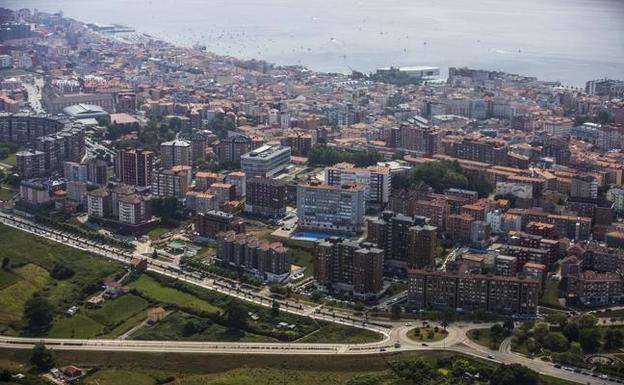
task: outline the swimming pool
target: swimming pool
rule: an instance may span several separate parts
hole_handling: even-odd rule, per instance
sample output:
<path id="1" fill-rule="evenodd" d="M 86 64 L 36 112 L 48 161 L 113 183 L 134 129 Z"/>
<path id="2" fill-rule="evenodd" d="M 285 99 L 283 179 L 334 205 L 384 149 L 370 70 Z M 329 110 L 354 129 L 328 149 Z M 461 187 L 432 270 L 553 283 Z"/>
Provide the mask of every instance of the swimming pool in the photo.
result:
<path id="1" fill-rule="evenodd" d="M 290 238 L 295 240 L 314 241 L 321 240 L 333 236 L 333 234 L 325 233 L 321 232 L 309 231 L 297 230 L 291 234 Z"/>

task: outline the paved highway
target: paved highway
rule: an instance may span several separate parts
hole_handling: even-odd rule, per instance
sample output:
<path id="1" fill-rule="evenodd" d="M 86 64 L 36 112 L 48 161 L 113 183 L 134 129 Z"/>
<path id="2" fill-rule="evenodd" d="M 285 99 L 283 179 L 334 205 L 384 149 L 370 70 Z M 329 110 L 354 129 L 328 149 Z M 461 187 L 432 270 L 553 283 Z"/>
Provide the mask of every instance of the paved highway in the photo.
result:
<path id="1" fill-rule="evenodd" d="M 594 377 L 562 368 L 556 368 L 550 363 L 516 354 L 511 352 L 509 339 L 504 341 L 499 350 L 494 351 L 477 344 L 467 338 L 466 332 L 473 328 L 488 327 L 492 324 L 457 323 L 448 327 L 448 336 L 441 341 L 424 344 L 412 340 L 407 335 L 412 326 L 408 323 L 388 322 L 377 324 L 339 314 L 335 316 L 324 311 L 321 306 L 282 301 L 281 309 L 288 312 L 327 321 L 363 328 L 381 333 L 384 338 L 379 342 L 363 344 L 329 344 L 273 343 L 211 342 L 145 341 L 94 339 L 69 339 L 27 338 L 0 336 L 0 348 L 31 349 L 35 344 L 42 343 L 56 350 L 113 351 L 191 353 L 270 354 L 298 354 L 305 355 L 336 354 L 359 355 L 407 351 L 448 350 L 507 364 L 516 363 L 526 366 L 540 373 L 583 384 L 593 385 L 616 384 L 616 382 Z M 127 263 L 132 257 L 131 253 L 106 245 L 100 245 L 95 242 L 40 225 L 26 219 L 1 213 L 0 222 L 12 227 L 101 256 Z M 248 291 L 231 288 L 228 284 L 213 278 L 206 278 L 182 272 L 176 267 L 157 261 L 150 261 L 149 270 L 264 306 L 271 306 L 273 299 Z"/>

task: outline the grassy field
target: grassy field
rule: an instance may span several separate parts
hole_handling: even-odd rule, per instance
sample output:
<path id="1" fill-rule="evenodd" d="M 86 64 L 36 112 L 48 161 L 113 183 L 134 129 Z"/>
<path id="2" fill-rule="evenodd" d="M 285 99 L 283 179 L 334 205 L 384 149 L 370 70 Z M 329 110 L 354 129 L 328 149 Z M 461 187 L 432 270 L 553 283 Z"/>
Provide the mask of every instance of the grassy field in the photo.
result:
<path id="1" fill-rule="evenodd" d="M 162 227 L 159 226 L 151 230 L 147 233 L 148 237 L 152 240 L 156 240 L 157 239 L 162 235 L 163 235 L 172 230 L 172 228 L 168 228 Z"/>
<path id="2" fill-rule="evenodd" d="M 86 253 L 0 224 L 0 243 L 3 247 L 3 256 L 9 257 L 11 266 L 20 266 L 12 269 L 13 278 L 4 271 L 2 275 L 14 283 L 8 285 L 3 281 L 0 299 L 0 330 L 13 334 L 18 334 L 23 326 L 22 320 L 23 307 L 27 300 L 37 293 L 41 294 L 51 302 L 57 315 L 55 322 L 59 322 L 60 326 L 53 325 L 54 333 L 71 333 L 74 329 L 74 334 L 85 335 L 93 333 L 95 329 L 93 323 L 79 320 L 66 321 L 63 314 L 70 306 L 82 304 L 94 289 L 98 289 L 100 283 L 105 277 L 120 275 L 123 270 L 122 264 L 93 257 Z M 52 279 L 49 273 L 58 263 L 75 272 L 71 278 L 63 280 Z M 83 323 L 86 330 L 79 330 Z M 70 325 L 63 325 L 67 321 Z"/>
<path id="3" fill-rule="evenodd" d="M 44 287 L 49 279 L 49 274 L 45 269 L 33 264 L 27 264 L 22 267 L 14 269 L 13 284 L 0 290 L 0 330 L 5 329 L 4 332 L 10 332 L 10 329 L 16 330 L 20 328 L 25 304 L 33 295 Z"/>
<path id="4" fill-rule="evenodd" d="M 343 325 L 325 322 L 321 324 L 321 328 L 318 330 L 298 340 L 297 342 L 314 343 L 363 343 L 374 342 L 380 340 L 380 335 L 377 333 L 363 329 L 350 327 Z"/>
<path id="5" fill-rule="evenodd" d="M 53 338 L 89 338 L 103 334 L 106 331 L 103 325 L 95 321 L 82 312 L 80 312 L 72 317 L 64 317 L 57 320 L 47 335 Z"/>
<path id="6" fill-rule="evenodd" d="M 2 184 L 0 184 L 0 201 L 8 201 L 12 199 L 15 194 L 15 191 L 11 189 L 8 185 Z"/>
<path id="7" fill-rule="evenodd" d="M 106 326 L 112 328 L 120 324 L 137 314 L 142 314 L 143 318 L 147 318 L 147 314 L 145 310 L 148 308 L 148 302 L 140 297 L 128 294 L 111 301 L 105 301 L 101 308 L 93 310 L 88 310 L 88 316 L 97 322 Z"/>
<path id="8" fill-rule="evenodd" d="M 256 342 L 275 342 L 275 339 L 239 330 L 232 330 L 220 325 L 180 311 L 177 311 L 152 326 L 145 326 L 132 335 L 132 339 L 145 340 L 171 340 L 204 341 L 233 341 Z M 190 321 L 201 326 L 201 330 L 190 335 L 185 335 L 183 330 L 185 324 Z"/>
<path id="9" fill-rule="evenodd" d="M 190 294 L 162 285 L 151 277 L 147 275 L 143 275 L 131 283 L 130 287 L 137 290 L 141 295 L 154 301 L 168 305 L 175 305 L 183 308 L 196 309 L 212 313 L 216 313 L 222 310 L 218 307 L 213 305 L 208 302 Z"/>
<path id="10" fill-rule="evenodd" d="M 543 305 L 549 306 L 557 308 L 560 308 L 561 306 L 558 301 L 558 294 L 559 280 L 552 278 L 550 278 L 547 282 L 541 301 Z"/>
<path id="11" fill-rule="evenodd" d="M 0 269 L 0 290 L 2 290 L 12 285 L 21 280 L 21 277 L 15 273 L 15 272 L 10 269 Z"/>
<path id="12" fill-rule="evenodd" d="M 95 367 L 99 369 L 80 381 L 84 384 L 96 385 L 154 385 L 158 384 L 185 385 L 245 385 L 249 384 L 311 385 L 315 384 L 348 385 L 352 379 L 373 379 L 368 382 L 358 382 L 362 384 L 380 385 L 385 383 L 392 384 L 393 374 L 389 369 L 388 363 L 420 357 L 433 364 L 441 361 L 462 358 L 493 369 L 497 364 L 481 360 L 474 360 L 466 356 L 445 352 L 415 352 L 380 355 L 364 355 L 346 356 L 342 355 L 320 356 L 276 355 L 213 355 L 157 353 L 111 352 L 57 351 L 57 359 L 60 365 L 75 364 L 84 367 Z M 21 363 L 27 363 L 30 352 L 21 350 L 4 350 L 4 358 L 0 362 L 0 367 L 16 367 Z M 540 385 L 571 385 L 572 383 L 548 377 L 540 377 Z"/>
<path id="13" fill-rule="evenodd" d="M 423 342 L 434 342 L 443 340 L 448 334 L 448 332 L 440 328 L 436 331 L 431 327 L 420 327 L 412 329 L 408 333 L 408 337 L 416 341 Z M 429 335 L 429 331 L 433 332 L 433 336 L 431 338 Z"/>
<path id="14" fill-rule="evenodd" d="M 467 332 L 467 336 L 474 342 L 485 347 L 496 350 L 500 346 L 500 342 L 494 343 L 490 336 L 490 328 L 482 328 L 480 329 L 472 329 Z"/>

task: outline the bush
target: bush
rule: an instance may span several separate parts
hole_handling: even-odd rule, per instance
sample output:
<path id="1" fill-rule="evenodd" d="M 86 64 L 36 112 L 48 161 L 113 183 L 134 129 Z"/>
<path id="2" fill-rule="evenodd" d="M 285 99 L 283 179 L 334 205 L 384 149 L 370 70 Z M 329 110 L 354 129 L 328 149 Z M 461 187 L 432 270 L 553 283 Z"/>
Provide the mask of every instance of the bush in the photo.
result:
<path id="1" fill-rule="evenodd" d="M 55 358 L 52 351 L 48 350 L 44 345 L 39 344 L 34 346 L 31 355 L 30 359 L 30 363 L 38 370 L 42 372 L 47 371 L 51 369 L 55 366 Z"/>
<path id="2" fill-rule="evenodd" d="M 36 295 L 28 300 L 25 305 L 24 314 L 24 318 L 27 324 L 28 331 L 34 334 L 40 334 L 46 332 L 51 326 L 54 316 L 54 307 L 47 299 L 39 295 Z"/>
<path id="3" fill-rule="evenodd" d="M 75 272 L 70 268 L 59 262 L 54 265 L 52 270 L 50 273 L 51 277 L 52 277 L 58 280 L 65 280 L 70 278 L 74 276 Z"/>

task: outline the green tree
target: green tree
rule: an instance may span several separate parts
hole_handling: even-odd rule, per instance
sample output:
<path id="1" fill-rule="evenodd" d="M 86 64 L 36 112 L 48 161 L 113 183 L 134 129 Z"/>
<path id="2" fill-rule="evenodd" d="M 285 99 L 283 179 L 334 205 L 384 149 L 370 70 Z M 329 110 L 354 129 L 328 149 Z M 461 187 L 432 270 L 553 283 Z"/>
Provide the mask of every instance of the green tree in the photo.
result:
<path id="1" fill-rule="evenodd" d="M 239 301 L 234 299 L 230 301 L 227 312 L 227 322 L 229 327 L 240 329 L 245 329 L 247 325 L 247 310 L 243 304 Z"/>
<path id="2" fill-rule="evenodd" d="M 9 370 L 5 369 L 1 369 L 3 370 L 0 370 L 0 382 L 10 382 L 12 377 L 12 373 Z"/>
<path id="3" fill-rule="evenodd" d="M 51 369 L 55 366 L 55 358 L 53 352 L 47 349 L 45 345 L 38 344 L 33 347 L 31 354 L 30 362 L 36 369 L 42 372 L 47 371 Z"/>
<path id="4" fill-rule="evenodd" d="M 187 337 L 191 336 L 195 334 L 199 331 L 199 326 L 196 320 L 189 320 L 184 324 L 183 329 L 182 331 L 184 336 Z"/>
<path id="5" fill-rule="evenodd" d="M 321 300 L 322 296 L 321 292 L 317 290 L 314 290 L 310 295 L 311 299 L 315 302 L 317 302 Z"/>
<path id="6" fill-rule="evenodd" d="M 63 262 L 57 262 L 53 267 L 53 268 L 50 273 L 50 276 L 58 280 L 65 280 L 70 278 L 74 276 L 75 273 L 70 267 L 66 266 Z"/>
<path id="7" fill-rule="evenodd" d="M 400 305 L 396 304 L 393 304 L 391 308 L 391 315 L 393 319 L 400 319 L 401 313 L 401 309 Z"/>
<path id="8" fill-rule="evenodd" d="M 24 318 L 27 324 L 27 328 L 31 333 L 36 334 L 44 333 L 46 331 L 50 328 L 54 317 L 54 308 L 50 302 L 45 298 L 39 295 L 35 295 L 26 302 L 24 310 Z"/>
<path id="9" fill-rule="evenodd" d="M 548 349 L 555 352 L 562 352 L 568 350 L 569 346 L 567 339 L 563 335 L 559 333 L 550 333 L 543 339 L 542 344 L 544 348 Z"/>
<path id="10" fill-rule="evenodd" d="M 579 342 L 582 348 L 585 353 L 592 353 L 596 351 L 600 346 L 601 332 L 596 328 L 590 328 L 588 329 L 581 329 L 579 336 Z"/>
<path id="11" fill-rule="evenodd" d="M 597 317 L 591 314 L 585 313 L 583 313 L 573 317 L 572 322 L 576 323 L 580 329 L 591 328 L 595 327 L 597 325 L 598 319 Z"/>
<path id="12" fill-rule="evenodd" d="M 578 341 L 579 339 L 579 332 L 580 334 L 579 328 L 577 324 L 573 322 L 568 322 L 563 329 L 563 333 L 568 340 L 571 341 Z"/>
<path id="13" fill-rule="evenodd" d="M 604 334 L 604 345 L 605 349 L 609 350 L 613 350 L 620 349 L 623 345 L 624 335 L 620 329 L 607 328 Z"/>
<path id="14" fill-rule="evenodd" d="M 521 365 L 517 364 L 512 364 L 508 365 L 502 365 L 497 368 L 492 375 L 490 383 L 492 385 L 537 385 L 539 380 L 537 373 L 536 373 Z"/>
<path id="15" fill-rule="evenodd" d="M 504 321 L 503 326 L 503 328 L 507 333 L 509 335 L 513 332 L 514 328 L 514 323 L 512 319 L 508 318 Z"/>
<path id="16" fill-rule="evenodd" d="M 279 316 L 280 310 L 280 305 L 278 301 L 274 300 L 273 300 L 271 309 L 271 313 L 273 317 L 275 317 Z"/>

